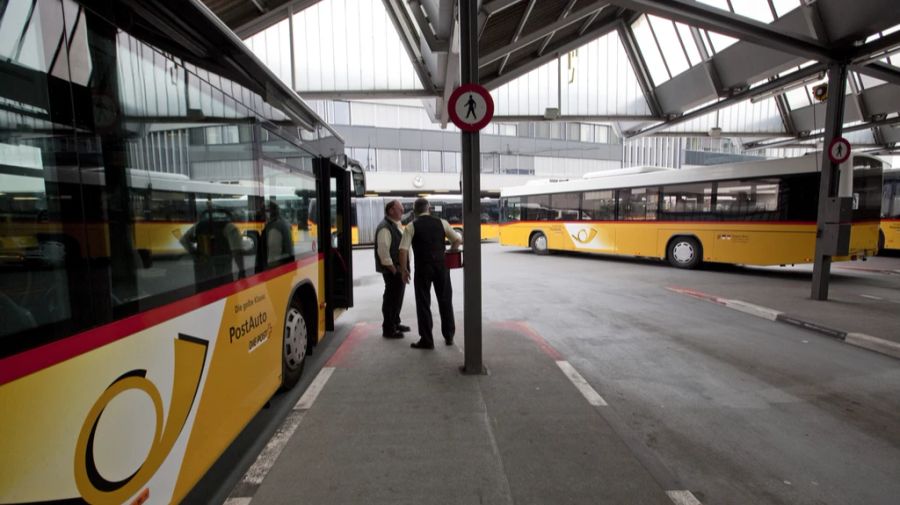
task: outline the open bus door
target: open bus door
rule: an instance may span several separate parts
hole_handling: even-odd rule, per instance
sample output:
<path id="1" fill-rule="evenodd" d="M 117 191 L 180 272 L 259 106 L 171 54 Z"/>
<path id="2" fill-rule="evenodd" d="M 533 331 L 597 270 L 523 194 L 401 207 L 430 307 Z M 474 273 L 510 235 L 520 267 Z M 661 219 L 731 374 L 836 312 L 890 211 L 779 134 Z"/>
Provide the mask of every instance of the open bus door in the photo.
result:
<path id="1" fill-rule="evenodd" d="M 351 199 L 352 191 L 357 193 L 365 191 L 364 173 L 358 165 L 342 156 L 338 160 L 345 163 L 346 167 L 333 163 L 330 159 L 321 158 L 316 161 L 316 168 L 321 182 L 318 188 L 318 240 L 321 245 L 320 250 L 324 255 L 326 318 L 326 330 L 333 330 L 336 311 L 353 307 L 352 244 L 351 221 Z"/>

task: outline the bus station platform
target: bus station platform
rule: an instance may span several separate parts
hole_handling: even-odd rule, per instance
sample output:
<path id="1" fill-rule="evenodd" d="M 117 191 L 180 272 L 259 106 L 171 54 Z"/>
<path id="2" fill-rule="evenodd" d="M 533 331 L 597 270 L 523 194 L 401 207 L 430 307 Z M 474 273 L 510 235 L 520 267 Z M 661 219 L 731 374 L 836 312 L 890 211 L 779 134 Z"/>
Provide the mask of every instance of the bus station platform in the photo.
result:
<path id="1" fill-rule="evenodd" d="M 628 435 L 605 402 L 541 336 L 523 322 L 485 322 L 483 344 L 487 375 L 462 375 L 462 335 L 449 347 L 439 338 L 433 351 L 413 349 L 409 344 L 418 339 L 414 331 L 395 341 L 382 338 L 379 324 L 361 322 L 354 324 L 287 417 L 285 423 L 225 502 L 229 505 L 300 504 L 595 504 L 696 504 L 701 502 L 687 490 L 681 489 L 669 472 Z"/>

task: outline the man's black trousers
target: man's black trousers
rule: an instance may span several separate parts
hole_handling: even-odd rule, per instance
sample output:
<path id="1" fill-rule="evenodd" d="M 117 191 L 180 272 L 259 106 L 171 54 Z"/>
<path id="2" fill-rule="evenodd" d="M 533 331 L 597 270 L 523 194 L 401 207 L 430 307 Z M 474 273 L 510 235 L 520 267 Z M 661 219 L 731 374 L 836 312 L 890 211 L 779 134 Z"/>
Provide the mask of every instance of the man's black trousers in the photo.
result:
<path id="1" fill-rule="evenodd" d="M 452 302 L 452 289 L 449 271 L 443 262 L 439 263 L 424 263 L 415 265 L 414 282 L 418 330 L 423 343 L 433 343 L 433 337 L 432 333 L 433 323 L 431 308 L 431 287 L 433 283 L 437 299 L 441 321 L 441 331 L 445 340 L 452 340 L 455 333 L 455 323 Z"/>
<path id="2" fill-rule="evenodd" d="M 405 286 L 399 273 L 393 274 L 386 270 L 383 275 L 385 286 L 382 305 L 383 325 L 383 335 L 390 335 L 396 332 L 400 323 L 400 314 L 405 290 Z"/>

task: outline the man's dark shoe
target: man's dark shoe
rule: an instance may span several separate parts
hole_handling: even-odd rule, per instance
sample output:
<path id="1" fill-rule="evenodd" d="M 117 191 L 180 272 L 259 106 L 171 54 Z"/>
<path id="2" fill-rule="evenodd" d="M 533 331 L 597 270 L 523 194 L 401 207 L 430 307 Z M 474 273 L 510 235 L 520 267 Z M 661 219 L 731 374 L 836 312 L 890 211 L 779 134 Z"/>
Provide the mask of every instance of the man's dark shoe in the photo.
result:
<path id="1" fill-rule="evenodd" d="M 397 327 L 398 331 L 403 332 L 407 332 L 411 331 L 411 328 L 409 326 L 403 325 L 398 325 Z"/>
<path id="2" fill-rule="evenodd" d="M 445 343 L 448 347 L 449 346 L 453 345 L 454 340 L 451 336 L 451 338 L 445 338 Z"/>
<path id="3" fill-rule="evenodd" d="M 434 349 L 434 347 L 433 343 L 425 343 L 420 340 L 411 344 L 411 348 L 420 349 Z"/>
<path id="4" fill-rule="evenodd" d="M 389 339 L 400 339 L 404 338 L 404 337 L 403 333 L 399 331 L 394 331 L 396 332 L 389 333 L 385 333 L 384 332 L 383 337 Z"/>

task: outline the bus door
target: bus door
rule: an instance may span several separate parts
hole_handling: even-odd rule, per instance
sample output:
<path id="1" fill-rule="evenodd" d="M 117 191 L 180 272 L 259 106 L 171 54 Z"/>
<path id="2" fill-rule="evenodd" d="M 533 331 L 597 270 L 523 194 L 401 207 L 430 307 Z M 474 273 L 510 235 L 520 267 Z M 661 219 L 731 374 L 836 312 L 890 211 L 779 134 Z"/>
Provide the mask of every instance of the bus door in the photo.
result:
<path id="1" fill-rule="evenodd" d="M 350 209 L 351 176 L 348 171 L 324 158 L 318 158 L 316 162 L 319 183 L 317 200 L 319 221 L 318 228 L 320 252 L 324 253 L 325 284 L 324 288 L 326 307 L 326 330 L 334 330 L 335 312 L 353 306 L 352 244 Z"/>

